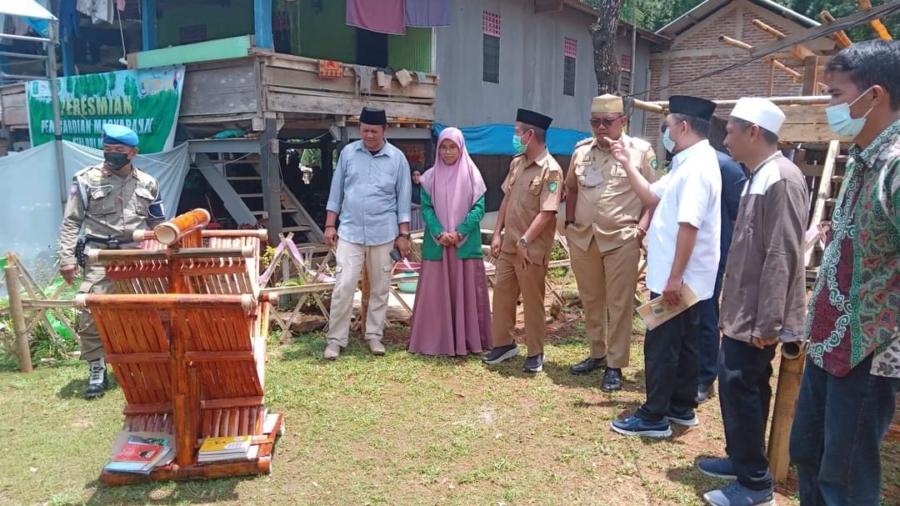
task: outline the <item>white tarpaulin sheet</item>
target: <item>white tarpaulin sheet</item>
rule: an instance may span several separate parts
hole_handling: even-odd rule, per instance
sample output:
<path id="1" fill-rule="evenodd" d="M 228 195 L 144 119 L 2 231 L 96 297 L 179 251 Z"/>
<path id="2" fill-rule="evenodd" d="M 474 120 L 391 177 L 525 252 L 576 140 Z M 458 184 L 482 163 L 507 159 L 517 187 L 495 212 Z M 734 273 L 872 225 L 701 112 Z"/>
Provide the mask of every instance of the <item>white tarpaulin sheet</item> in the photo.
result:
<path id="1" fill-rule="evenodd" d="M 63 206 L 60 199 L 54 143 L 47 144 L 0 158 L 0 248 L 0 255 L 10 252 L 17 253 L 29 270 L 42 283 L 48 282 L 53 272 L 58 248 L 58 233 L 62 220 Z M 171 218 L 176 211 L 186 175 L 189 169 L 188 144 L 184 143 L 170 151 L 140 156 L 135 163 L 137 167 L 155 177 L 159 181 L 167 218 Z M 95 165 L 102 161 L 102 151 L 63 141 L 67 188 L 75 173 L 88 166 Z"/>
<path id="2" fill-rule="evenodd" d="M 54 20 L 56 19 L 49 11 L 34 0 L 2 0 L 0 3 L 0 14 L 4 14 L 29 18 L 33 18 L 49 20 Z M 3 27 L 0 27 L 1 32 Z"/>

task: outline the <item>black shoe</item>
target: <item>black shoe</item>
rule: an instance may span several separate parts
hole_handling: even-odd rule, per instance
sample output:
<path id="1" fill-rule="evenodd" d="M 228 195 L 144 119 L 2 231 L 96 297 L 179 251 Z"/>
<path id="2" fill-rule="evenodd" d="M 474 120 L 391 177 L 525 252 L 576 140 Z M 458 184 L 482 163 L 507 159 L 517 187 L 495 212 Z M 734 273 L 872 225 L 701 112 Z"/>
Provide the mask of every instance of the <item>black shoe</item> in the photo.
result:
<path id="1" fill-rule="evenodd" d="M 489 354 L 482 357 L 483 362 L 489 365 L 495 365 L 500 363 L 519 354 L 519 348 L 514 342 L 513 344 L 505 346 L 494 348 Z"/>
<path id="2" fill-rule="evenodd" d="M 620 390 L 622 388 L 623 382 L 621 369 L 616 369 L 608 367 L 605 372 L 601 389 L 605 392 L 611 392 Z"/>
<path id="3" fill-rule="evenodd" d="M 108 387 L 108 380 L 104 358 L 102 358 L 89 363 L 89 369 L 90 373 L 88 385 L 85 391 L 85 398 L 89 399 L 102 397 Z"/>
<path id="4" fill-rule="evenodd" d="M 570 373 L 574 375 L 581 375 L 588 374 L 608 364 L 605 355 L 604 357 L 597 359 L 590 357 L 577 364 L 570 367 Z"/>
<path id="5" fill-rule="evenodd" d="M 543 363 L 543 353 L 537 355 L 526 358 L 523 368 L 523 371 L 529 373 L 536 373 L 542 371 Z"/>
<path id="6" fill-rule="evenodd" d="M 697 404 L 701 404 L 709 400 L 715 393 L 714 384 L 710 384 L 708 385 L 699 385 L 697 393 L 695 400 Z"/>

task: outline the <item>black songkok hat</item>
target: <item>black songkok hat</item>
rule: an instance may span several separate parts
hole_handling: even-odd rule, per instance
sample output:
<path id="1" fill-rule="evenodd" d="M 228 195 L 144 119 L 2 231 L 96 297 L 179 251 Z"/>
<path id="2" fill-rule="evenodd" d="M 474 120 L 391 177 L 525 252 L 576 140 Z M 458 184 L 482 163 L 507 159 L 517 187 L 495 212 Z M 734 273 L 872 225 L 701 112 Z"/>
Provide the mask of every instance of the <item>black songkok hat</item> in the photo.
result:
<path id="1" fill-rule="evenodd" d="M 675 95 L 669 98 L 669 113 L 674 114 L 681 114 L 696 117 L 710 121 L 716 108 L 716 104 L 708 100 L 696 97 Z"/>
<path id="2" fill-rule="evenodd" d="M 536 112 L 524 109 L 518 109 L 516 121 L 534 126 L 535 127 L 545 130 L 549 129 L 550 125 L 553 120 L 549 117 Z"/>
<path id="3" fill-rule="evenodd" d="M 383 109 L 364 107 L 360 115 L 360 122 L 371 125 L 380 125 L 382 126 L 387 124 L 386 115 Z"/>

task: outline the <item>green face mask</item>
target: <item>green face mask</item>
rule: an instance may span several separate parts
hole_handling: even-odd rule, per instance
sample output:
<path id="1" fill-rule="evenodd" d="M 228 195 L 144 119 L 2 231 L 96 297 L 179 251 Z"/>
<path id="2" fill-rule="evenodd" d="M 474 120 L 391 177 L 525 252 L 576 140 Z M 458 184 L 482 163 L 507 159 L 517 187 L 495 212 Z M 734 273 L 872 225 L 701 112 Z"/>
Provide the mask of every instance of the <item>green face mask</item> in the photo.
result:
<path id="1" fill-rule="evenodd" d="M 522 154 L 527 150 L 527 145 L 523 144 L 521 140 L 520 136 L 514 134 L 512 142 L 514 151 L 518 155 Z"/>

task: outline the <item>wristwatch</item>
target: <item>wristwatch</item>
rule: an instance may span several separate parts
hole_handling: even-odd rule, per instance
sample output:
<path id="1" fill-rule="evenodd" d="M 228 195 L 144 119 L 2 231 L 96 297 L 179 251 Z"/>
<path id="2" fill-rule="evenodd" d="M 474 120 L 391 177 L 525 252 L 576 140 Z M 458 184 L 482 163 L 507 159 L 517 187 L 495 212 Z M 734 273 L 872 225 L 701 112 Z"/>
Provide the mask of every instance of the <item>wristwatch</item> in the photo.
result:
<path id="1" fill-rule="evenodd" d="M 518 242 L 518 246 L 527 248 L 528 244 L 528 241 L 523 237 L 521 237 Z"/>
<path id="2" fill-rule="evenodd" d="M 400 233 L 399 232 L 398 237 L 403 238 L 407 240 L 410 240 L 411 236 L 409 233 Z"/>

